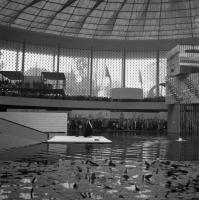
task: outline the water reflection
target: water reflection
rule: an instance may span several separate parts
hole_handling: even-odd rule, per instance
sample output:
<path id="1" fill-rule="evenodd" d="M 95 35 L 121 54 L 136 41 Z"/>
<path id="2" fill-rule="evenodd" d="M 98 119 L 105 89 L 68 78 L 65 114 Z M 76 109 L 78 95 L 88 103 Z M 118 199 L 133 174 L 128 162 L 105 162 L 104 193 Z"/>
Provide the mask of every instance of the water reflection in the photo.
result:
<path id="1" fill-rule="evenodd" d="M 142 161 L 147 159 L 152 160 L 158 158 L 164 160 L 199 160 L 199 140 L 193 139 L 189 139 L 185 142 L 179 142 L 170 139 L 165 136 L 147 135 L 143 135 L 137 136 L 129 134 L 123 133 L 117 134 L 111 133 L 113 134 L 104 133 L 103 135 L 109 139 L 112 140 L 112 144 L 49 144 L 45 143 L 27 147 L 7 150 L 0 149 L 0 160 L 19 160 L 23 161 L 28 160 L 38 161 L 37 162 L 48 160 L 46 161 L 52 162 L 57 160 L 60 158 L 77 159 L 89 157 L 94 157 L 100 159 L 105 159 L 111 157 L 115 160 L 122 160 L 124 161 L 129 160 L 133 160 Z"/>
<path id="2" fill-rule="evenodd" d="M 196 140 L 188 140 L 182 143 L 170 139 L 165 136 L 157 135 L 148 135 L 112 134 L 104 133 L 103 135 L 114 142 L 111 144 L 49 144 L 45 143 L 27 147 L 8 150 L 1 150 L 0 155 L 0 199 L 111 199 L 166 199 L 176 199 L 181 198 L 190 199 L 199 197 L 199 178 L 197 172 L 199 166 L 198 162 L 199 142 Z"/>

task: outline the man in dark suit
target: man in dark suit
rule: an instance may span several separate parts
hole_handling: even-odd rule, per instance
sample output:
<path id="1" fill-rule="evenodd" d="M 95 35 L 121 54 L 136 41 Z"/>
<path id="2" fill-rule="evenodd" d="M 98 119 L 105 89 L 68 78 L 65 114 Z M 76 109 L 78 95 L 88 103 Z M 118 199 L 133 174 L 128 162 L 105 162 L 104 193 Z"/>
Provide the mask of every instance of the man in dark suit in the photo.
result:
<path id="1" fill-rule="evenodd" d="M 92 135 L 93 133 L 93 127 L 89 119 L 88 121 L 87 119 L 86 126 L 84 133 L 84 137 L 88 137 Z"/>

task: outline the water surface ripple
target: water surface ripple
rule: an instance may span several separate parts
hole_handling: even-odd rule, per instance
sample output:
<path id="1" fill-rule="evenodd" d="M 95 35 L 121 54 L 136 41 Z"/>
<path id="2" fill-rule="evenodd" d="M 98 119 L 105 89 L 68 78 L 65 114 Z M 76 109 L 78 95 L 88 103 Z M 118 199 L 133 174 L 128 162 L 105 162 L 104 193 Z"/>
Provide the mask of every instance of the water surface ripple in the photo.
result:
<path id="1" fill-rule="evenodd" d="M 49 144 L 45 143 L 27 147 L 10 149 L 8 150 L 0 149 L 0 199 L 40 199 L 44 200 L 67 199 L 72 199 L 76 200 L 81 199 L 105 199 L 109 200 L 114 199 L 187 199 L 199 199 L 199 140 L 194 139 L 190 139 L 185 142 L 178 142 L 163 135 L 135 135 L 123 133 L 103 133 L 104 136 L 112 140 L 112 144 Z"/>

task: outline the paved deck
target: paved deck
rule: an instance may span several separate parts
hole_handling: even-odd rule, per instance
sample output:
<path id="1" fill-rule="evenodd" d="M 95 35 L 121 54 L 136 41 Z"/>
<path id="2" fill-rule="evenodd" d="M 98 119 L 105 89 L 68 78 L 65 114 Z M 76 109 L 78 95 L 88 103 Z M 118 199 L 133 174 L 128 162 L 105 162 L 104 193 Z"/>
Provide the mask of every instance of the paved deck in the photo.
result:
<path id="1" fill-rule="evenodd" d="M 127 111 L 144 112 L 152 112 L 167 111 L 167 105 L 163 102 L 141 102 L 139 101 L 135 102 L 135 101 L 129 102 L 125 102 L 97 101 L 67 100 L 49 99 L 18 97 L 0 96 L 0 105 L 2 105 L 8 108 L 10 107 L 13 108 L 40 108 L 44 109 L 65 110 L 72 110 L 76 109 L 81 110 L 101 110 L 120 111 L 124 111 L 129 112 Z"/>

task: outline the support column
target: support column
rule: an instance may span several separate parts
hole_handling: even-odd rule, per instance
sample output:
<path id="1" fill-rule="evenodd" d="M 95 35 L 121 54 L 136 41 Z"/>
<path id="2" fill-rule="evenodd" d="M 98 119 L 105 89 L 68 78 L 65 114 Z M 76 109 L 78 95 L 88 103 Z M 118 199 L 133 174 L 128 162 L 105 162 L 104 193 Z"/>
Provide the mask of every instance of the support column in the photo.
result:
<path id="1" fill-rule="evenodd" d="M 53 59 L 53 72 L 55 72 L 56 66 L 56 49 L 54 50 Z"/>
<path id="2" fill-rule="evenodd" d="M 122 88 L 125 88 L 125 80 L 126 66 L 126 50 L 124 47 L 122 55 L 122 78 L 121 76 L 122 80 Z"/>
<path id="3" fill-rule="evenodd" d="M 92 96 L 92 86 L 93 80 L 92 82 L 93 76 L 93 46 L 91 49 L 90 65 L 90 96 Z"/>
<path id="4" fill-rule="evenodd" d="M 24 39 L 22 49 L 22 66 L 21 71 L 24 76 L 25 66 L 25 56 L 26 46 L 26 42 Z M 23 78 L 22 83 L 24 86 L 25 82 L 24 77 Z"/>
<path id="5" fill-rule="evenodd" d="M 157 66 L 156 71 L 156 96 L 159 96 L 159 74 L 160 76 L 159 71 L 159 50 L 157 50 L 156 59 Z"/>
<path id="6" fill-rule="evenodd" d="M 19 69 L 19 49 L 17 48 L 16 54 L 16 58 L 15 71 L 18 71 Z"/>
<path id="7" fill-rule="evenodd" d="M 57 49 L 57 73 L 59 73 L 59 66 L 60 62 L 59 64 L 60 51 L 60 47 L 58 44 Z M 59 87 L 58 83 L 59 85 L 59 81 L 57 79 L 56 84 L 56 89 L 60 88 Z"/>
<path id="8" fill-rule="evenodd" d="M 60 61 L 59 63 L 60 51 L 60 46 L 57 46 L 57 72 L 59 72 L 59 67 Z"/>
<path id="9" fill-rule="evenodd" d="M 180 125 L 180 104 L 169 104 L 168 107 L 168 112 L 167 127 L 167 131 L 170 137 L 171 136 L 175 138 L 179 137 L 180 135 L 180 130 L 181 132 Z"/>
<path id="10" fill-rule="evenodd" d="M 22 66 L 21 70 L 24 75 L 24 71 L 25 69 L 24 70 L 25 66 L 25 54 L 26 46 L 26 42 L 24 39 L 22 49 Z"/>

